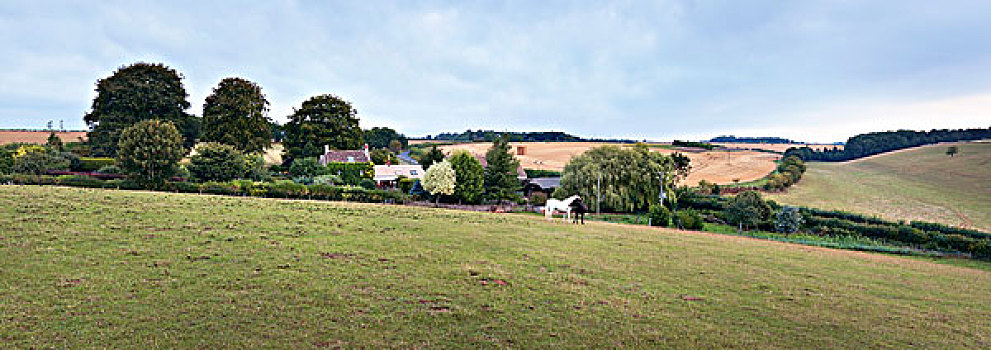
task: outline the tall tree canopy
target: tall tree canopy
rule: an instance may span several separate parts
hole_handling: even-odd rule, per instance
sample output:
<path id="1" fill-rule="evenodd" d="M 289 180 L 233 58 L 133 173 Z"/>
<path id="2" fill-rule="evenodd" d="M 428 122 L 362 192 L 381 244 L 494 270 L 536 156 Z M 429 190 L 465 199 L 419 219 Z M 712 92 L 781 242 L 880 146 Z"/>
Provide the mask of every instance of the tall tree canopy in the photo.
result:
<path id="1" fill-rule="evenodd" d="M 262 92 L 261 87 L 250 81 L 240 78 L 225 78 L 214 89 L 212 94 L 207 97 L 203 109 L 203 127 L 202 140 L 230 145 L 245 153 L 261 152 L 270 145 L 272 137 L 271 121 L 266 115 L 269 103 Z"/>
<path id="2" fill-rule="evenodd" d="M 372 148 L 378 149 L 379 148 L 386 148 L 390 147 L 390 143 L 395 140 L 400 142 L 402 148 L 406 148 L 408 144 L 408 140 L 406 136 L 388 127 L 374 127 L 364 131 L 364 138 L 366 143 Z M 391 151 L 396 152 L 396 149 Z"/>
<path id="3" fill-rule="evenodd" d="M 485 191 L 487 197 L 500 200 L 509 199 L 513 199 L 517 197 L 516 191 L 520 190 L 521 186 L 517 171 L 519 166 L 519 162 L 510 152 L 510 147 L 507 135 L 496 139 L 491 147 L 486 154 L 486 166 L 484 176 Z"/>
<path id="4" fill-rule="evenodd" d="M 629 148 L 623 148 L 615 146 L 602 146 L 594 148 L 574 158 L 566 165 L 562 175 L 561 186 L 563 193 L 580 195 L 588 203 L 597 203 L 596 194 L 600 192 L 602 209 L 609 211 L 635 211 L 648 209 L 651 205 L 659 202 L 662 189 L 671 201 L 674 195 L 671 187 L 675 169 L 673 160 L 659 153 L 651 152 L 645 145 L 639 145 Z M 601 176 L 601 189 L 597 193 L 597 183 Z"/>
<path id="5" fill-rule="evenodd" d="M 357 149 L 363 146 L 363 133 L 359 125 L 357 114 L 351 103 L 331 94 L 326 94 L 312 97 L 303 103 L 301 109 L 295 109 L 288 122 L 284 127 L 285 133 L 284 143 L 287 161 L 298 158 L 313 157 L 321 155 L 325 145 L 333 149 Z"/>
<path id="6" fill-rule="evenodd" d="M 422 167 L 426 170 L 430 168 L 434 164 L 438 163 L 444 160 L 445 156 L 443 152 L 434 144 L 429 151 L 419 158 L 419 162 Z"/>
<path id="7" fill-rule="evenodd" d="M 183 137 L 183 145 L 187 150 L 194 145 L 199 135 L 199 119 L 185 112 L 190 106 L 182 82 L 183 76 L 164 64 L 137 63 L 118 69 L 114 74 L 97 82 L 97 95 L 92 104 L 91 111 L 83 117 L 90 129 L 89 138 L 93 153 L 97 155 L 116 156 L 120 134 L 124 129 L 144 120 L 155 119 L 172 122 Z"/>
<path id="8" fill-rule="evenodd" d="M 460 201 L 467 203 L 477 203 L 482 199 L 482 195 L 484 188 L 484 169 L 479 161 L 475 156 L 464 150 L 456 150 L 447 161 L 449 161 L 456 174 L 457 181 L 454 192 L 454 196 Z"/>
<path id="9" fill-rule="evenodd" d="M 117 164 L 141 183 L 149 187 L 156 187 L 161 185 L 175 173 L 179 161 L 188 153 L 182 144 L 183 140 L 181 135 L 171 122 L 152 119 L 136 123 L 121 132 L 117 157 Z"/>

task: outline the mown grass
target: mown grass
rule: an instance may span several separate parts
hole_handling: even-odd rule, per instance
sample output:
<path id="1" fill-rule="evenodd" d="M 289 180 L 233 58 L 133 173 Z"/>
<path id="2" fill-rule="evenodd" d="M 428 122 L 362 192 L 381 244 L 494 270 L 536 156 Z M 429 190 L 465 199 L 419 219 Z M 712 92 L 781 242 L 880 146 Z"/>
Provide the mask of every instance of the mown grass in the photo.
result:
<path id="1" fill-rule="evenodd" d="M 898 152 L 852 162 L 834 163 L 810 162 L 802 180 L 784 193 L 767 195 L 780 203 L 828 209 L 842 210 L 877 215 L 888 220 L 920 220 L 991 231 L 991 148 L 991 143 L 974 142 L 956 144 L 960 153 L 952 158 L 944 154 L 950 145 L 936 145 Z"/>
<path id="2" fill-rule="evenodd" d="M 308 348 L 331 347 L 569 347 L 908 348 L 988 348 L 991 344 L 991 272 L 874 254 L 833 250 L 736 237 L 599 223 L 577 226 L 543 222 L 539 217 L 406 207 L 47 187 L 0 186 L 0 347 L 225 348 L 276 347 Z"/>

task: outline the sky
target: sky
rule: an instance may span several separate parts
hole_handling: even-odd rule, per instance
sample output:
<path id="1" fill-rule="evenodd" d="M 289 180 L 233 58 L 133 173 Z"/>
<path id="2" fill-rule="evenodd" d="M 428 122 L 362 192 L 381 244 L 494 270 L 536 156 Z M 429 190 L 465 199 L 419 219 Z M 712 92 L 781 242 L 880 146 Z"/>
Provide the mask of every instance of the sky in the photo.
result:
<path id="1" fill-rule="evenodd" d="M 44 128 L 48 120 L 63 120 L 67 129 L 85 129 L 82 117 L 91 107 L 96 81 L 134 62 L 161 62 L 181 72 L 193 114 L 200 114 L 204 100 L 222 78 L 236 76 L 259 83 L 271 104 L 269 117 L 282 123 L 308 97 L 331 92 L 356 106 L 363 127 L 387 126 L 411 136 L 466 130 L 563 131 L 587 137 L 659 140 L 684 139 L 699 140 L 721 135 L 782 137 L 809 142 L 836 142 L 862 132 L 904 129 L 991 127 L 991 1 L 480 1 L 10 1 L 0 2 L 0 128 Z"/>

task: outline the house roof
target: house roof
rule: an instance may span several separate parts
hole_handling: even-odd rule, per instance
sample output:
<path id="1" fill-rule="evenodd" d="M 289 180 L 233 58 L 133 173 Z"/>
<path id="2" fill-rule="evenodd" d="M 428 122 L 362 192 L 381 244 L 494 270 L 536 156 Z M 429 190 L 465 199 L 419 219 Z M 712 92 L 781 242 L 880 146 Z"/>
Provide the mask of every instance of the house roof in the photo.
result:
<path id="1" fill-rule="evenodd" d="M 542 189 L 552 189 L 560 187 L 561 179 L 560 177 L 548 177 L 544 178 L 535 178 L 529 179 L 529 183 L 538 186 Z"/>
<path id="2" fill-rule="evenodd" d="M 408 178 L 422 178 L 425 172 L 420 165 L 376 165 L 374 168 L 375 173 L 374 178 L 377 181 L 389 181 L 397 179 L 400 176 L 404 176 Z"/>
<path id="3" fill-rule="evenodd" d="M 472 154 L 474 155 L 476 159 L 478 159 L 481 164 L 483 168 L 487 167 L 487 163 L 485 155 L 476 154 Z M 523 168 L 521 163 L 517 169 L 517 174 L 519 179 L 526 179 L 527 177 L 526 173 Z"/>
<path id="4" fill-rule="evenodd" d="M 371 162 L 367 154 L 362 150 L 328 150 L 320 158 L 321 163 L 325 164 L 330 163 L 360 163 Z"/>

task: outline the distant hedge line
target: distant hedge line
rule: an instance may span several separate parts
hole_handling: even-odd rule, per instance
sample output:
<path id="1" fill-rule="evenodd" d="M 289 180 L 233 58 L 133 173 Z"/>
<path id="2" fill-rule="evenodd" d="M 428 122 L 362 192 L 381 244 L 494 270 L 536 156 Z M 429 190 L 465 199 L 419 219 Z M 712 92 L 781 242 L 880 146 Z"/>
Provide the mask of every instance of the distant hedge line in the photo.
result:
<path id="1" fill-rule="evenodd" d="M 392 202 L 401 203 L 409 200 L 407 195 L 398 191 L 368 190 L 360 187 L 321 185 L 305 185 L 284 181 L 272 183 L 238 180 L 229 182 L 209 182 L 203 183 L 181 182 L 168 182 L 157 191 L 238 196 L 339 201 L 367 202 L 371 203 Z M 87 176 L 75 175 L 50 176 L 44 175 L 16 175 L 0 175 L 0 184 L 37 185 L 55 185 L 91 188 L 112 188 L 130 190 L 146 189 L 131 181 L 123 179 L 113 180 L 102 180 Z"/>
<path id="2" fill-rule="evenodd" d="M 800 211 L 804 219 L 803 230 L 815 234 L 839 236 L 859 236 L 879 239 L 889 242 L 937 251 L 966 253 L 975 258 L 991 260 L 991 233 L 968 229 L 952 227 L 936 223 L 913 221 L 909 223 L 888 221 L 879 218 L 841 211 L 816 209 L 800 207 Z M 679 198 L 678 207 L 689 207 L 711 215 L 719 215 L 729 202 L 729 198 L 712 195 L 684 195 Z M 774 208 L 777 204 L 770 202 Z"/>

